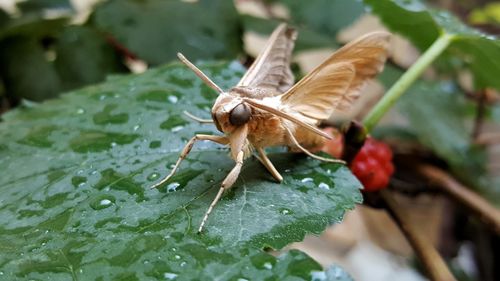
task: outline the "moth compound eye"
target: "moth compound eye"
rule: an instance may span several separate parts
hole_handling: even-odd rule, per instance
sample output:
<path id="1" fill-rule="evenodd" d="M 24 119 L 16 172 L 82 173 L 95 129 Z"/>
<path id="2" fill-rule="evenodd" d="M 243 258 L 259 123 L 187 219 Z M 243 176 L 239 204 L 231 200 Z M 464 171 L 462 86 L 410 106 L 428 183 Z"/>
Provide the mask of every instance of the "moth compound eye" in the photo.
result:
<path id="1" fill-rule="evenodd" d="M 233 108 L 233 109 L 230 113 L 229 120 L 231 124 L 235 126 L 239 126 L 244 124 L 247 123 L 250 118 L 251 112 L 250 113 L 250 108 L 246 105 L 242 103 Z"/>

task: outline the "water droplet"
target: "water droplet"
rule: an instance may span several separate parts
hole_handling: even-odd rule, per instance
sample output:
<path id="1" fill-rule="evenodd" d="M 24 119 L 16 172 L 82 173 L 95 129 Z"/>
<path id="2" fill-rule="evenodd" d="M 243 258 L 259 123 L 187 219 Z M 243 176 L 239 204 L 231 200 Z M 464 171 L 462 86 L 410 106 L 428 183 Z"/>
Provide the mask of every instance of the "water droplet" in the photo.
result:
<path id="1" fill-rule="evenodd" d="M 180 266 L 183 267 L 188 264 L 187 263 L 187 262 L 184 261 L 180 263 Z"/>
<path id="2" fill-rule="evenodd" d="M 280 211 L 281 214 L 287 215 L 292 213 L 291 210 L 290 210 L 286 208 L 281 208 Z"/>
<path id="3" fill-rule="evenodd" d="M 263 264 L 264 268 L 268 269 L 269 270 L 273 268 L 273 265 L 269 262 L 267 262 Z"/>
<path id="4" fill-rule="evenodd" d="M 327 280 L 327 277 L 326 272 L 322 271 L 311 271 L 311 280 L 314 281 L 322 281 Z"/>
<path id="5" fill-rule="evenodd" d="M 291 172 L 291 169 L 285 169 L 285 171 L 283 172 L 287 173 Z"/>
<path id="6" fill-rule="evenodd" d="M 174 273 L 167 272 L 163 274 L 166 279 L 168 280 L 172 280 L 176 279 L 178 275 Z"/>
<path id="7" fill-rule="evenodd" d="M 78 108 L 76 112 L 78 114 L 84 114 L 85 113 L 85 109 L 81 108 Z"/>
<path id="8" fill-rule="evenodd" d="M 307 178 L 303 178 L 301 181 L 302 183 L 313 182 L 313 179 L 309 177 L 305 177 Z"/>
<path id="9" fill-rule="evenodd" d="M 99 210 L 107 208 L 111 206 L 112 206 L 115 201 L 115 199 L 113 196 L 107 195 L 102 195 L 93 199 L 89 204 L 91 208 L 95 210 Z"/>
<path id="10" fill-rule="evenodd" d="M 173 257 L 177 260 L 179 260 L 181 257 L 182 256 L 176 255 Z"/>
<path id="11" fill-rule="evenodd" d="M 178 99 L 178 97 L 173 95 L 169 95 L 171 96 L 168 96 L 168 100 L 172 103 L 175 103 L 173 104 L 177 103 Z"/>
<path id="12" fill-rule="evenodd" d="M 330 188 L 331 187 L 327 184 L 323 182 L 321 182 L 318 186 L 319 188 L 325 190 L 329 190 Z"/>
<path id="13" fill-rule="evenodd" d="M 238 278 L 237 281 L 250 281 L 248 279 L 242 278 Z"/>
<path id="14" fill-rule="evenodd" d="M 180 183 L 175 182 L 170 184 L 167 187 L 167 192 L 173 192 L 177 190 L 177 189 L 180 185 Z"/>
<path id="15" fill-rule="evenodd" d="M 0 275 L 4 275 L 4 272 L 2 271 L 0 271 Z"/>
<path id="16" fill-rule="evenodd" d="M 180 131 L 185 127 L 183 126 L 176 126 L 171 129 L 172 132 L 176 132 Z"/>
<path id="17" fill-rule="evenodd" d="M 133 131 L 137 131 L 140 127 L 140 125 L 136 125 L 133 127 Z"/>
<path id="18" fill-rule="evenodd" d="M 150 181 L 154 181 L 158 179 L 160 175 L 159 173 L 155 172 L 151 173 L 150 175 L 148 175 L 147 179 Z"/>
<path id="19" fill-rule="evenodd" d="M 100 205 L 102 206 L 106 206 L 112 204 L 112 202 L 108 199 L 104 199 L 100 201 Z"/>
<path id="20" fill-rule="evenodd" d="M 149 260 L 145 260 L 144 259 L 143 264 L 149 264 Z"/>
<path id="21" fill-rule="evenodd" d="M 118 144 L 115 142 L 111 142 L 110 146 L 111 144 L 111 147 L 114 147 Z"/>
<path id="22" fill-rule="evenodd" d="M 173 252 L 176 252 L 177 250 L 175 247 L 171 249 Z"/>

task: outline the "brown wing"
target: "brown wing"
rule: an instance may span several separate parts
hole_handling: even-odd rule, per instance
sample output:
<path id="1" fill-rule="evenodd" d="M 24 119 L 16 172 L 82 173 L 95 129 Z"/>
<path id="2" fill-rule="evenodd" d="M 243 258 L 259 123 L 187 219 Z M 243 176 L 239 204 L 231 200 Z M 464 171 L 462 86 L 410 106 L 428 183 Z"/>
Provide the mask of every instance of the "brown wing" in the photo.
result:
<path id="1" fill-rule="evenodd" d="M 307 116 L 320 120 L 328 118 L 335 110 L 344 112 L 348 110 L 354 101 L 359 95 L 359 91 L 364 82 L 378 74 L 383 68 L 388 54 L 390 34 L 386 32 L 374 32 L 361 37 L 338 50 L 324 62 L 297 83 L 281 97 L 281 102 L 285 105 L 290 107 Z M 349 85 L 345 85 L 345 81 L 339 81 L 343 79 L 350 79 Z M 351 79 L 348 74 L 351 69 L 354 74 Z"/>
<path id="2" fill-rule="evenodd" d="M 264 49 L 259 55 L 240 81 L 237 86 L 255 88 L 260 88 L 272 90 L 278 93 L 282 93 L 289 89 L 294 84 L 294 78 L 290 68 L 291 55 L 297 35 L 296 31 L 285 24 L 280 24 L 271 35 Z"/>

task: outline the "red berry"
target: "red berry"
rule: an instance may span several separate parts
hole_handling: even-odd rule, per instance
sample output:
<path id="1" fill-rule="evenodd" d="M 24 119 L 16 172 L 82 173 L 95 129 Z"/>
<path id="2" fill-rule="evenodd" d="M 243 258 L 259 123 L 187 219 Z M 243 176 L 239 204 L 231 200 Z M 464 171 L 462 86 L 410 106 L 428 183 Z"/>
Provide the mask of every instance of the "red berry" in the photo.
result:
<path id="1" fill-rule="evenodd" d="M 353 160 L 351 164 L 351 170 L 361 182 L 364 186 L 364 191 L 376 191 L 384 188 L 388 185 L 390 178 L 394 171 L 394 167 L 392 163 L 392 152 L 390 148 L 387 144 L 375 140 L 370 137 L 366 139 L 365 143 Z"/>

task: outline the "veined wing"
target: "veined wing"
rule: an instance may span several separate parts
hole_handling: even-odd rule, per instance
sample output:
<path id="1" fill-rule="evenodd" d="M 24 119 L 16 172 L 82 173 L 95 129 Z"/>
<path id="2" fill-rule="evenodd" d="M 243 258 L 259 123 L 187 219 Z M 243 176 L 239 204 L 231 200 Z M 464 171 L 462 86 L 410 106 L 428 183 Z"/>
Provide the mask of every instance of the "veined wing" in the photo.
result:
<path id="1" fill-rule="evenodd" d="M 264 49 L 259 55 L 240 81 L 236 87 L 243 87 L 268 89 L 278 93 L 282 93 L 289 89 L 294 84 L 294 77 L 291 71 L 290 66 L 291 55 L 297 35 L 296 31 L 285 24 L 280 24 L 271 35 Z"/>
<path id="2" fill-rule="evenodd" d="M 289 90 L 281 96 L 281 101 L 283 105 L 292 109 L 308 117 L 318 120 L 327 119 L 335 110 L 340 111 L 347 111 L 351 106 L 353 102 L 359 95 L 359 91 L 364 82 L 378 74 L 383 68 L 388 54 L 390 34 L 386 32 L 373 32 L 362 37 L 342 47 L 324 62 L 302 79 Z"/>

